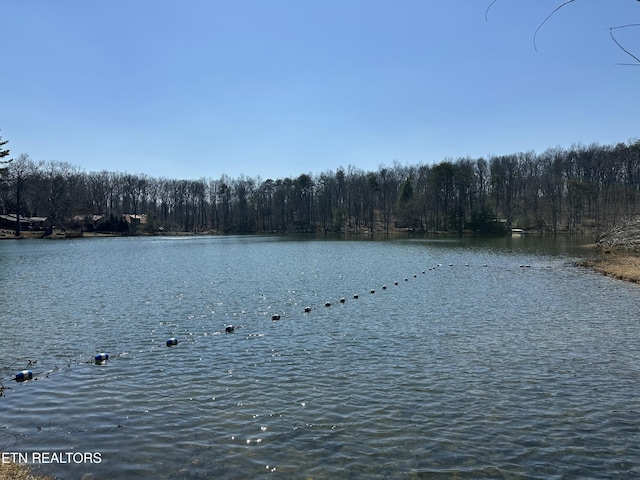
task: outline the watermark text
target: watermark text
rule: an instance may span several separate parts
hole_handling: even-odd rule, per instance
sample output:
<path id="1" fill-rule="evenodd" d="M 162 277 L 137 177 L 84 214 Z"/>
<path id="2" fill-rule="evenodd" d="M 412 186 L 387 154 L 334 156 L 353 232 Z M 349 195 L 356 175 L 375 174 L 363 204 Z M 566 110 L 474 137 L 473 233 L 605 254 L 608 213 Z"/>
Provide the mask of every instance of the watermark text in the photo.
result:
<path id="1" fill-rule="evenodd" d="M 39 452 L 4 452 L 0 453 L 0 457 L 1 463 L 40 464 L 98 464 L 102 462 L 102 456 L 101 452 L 59 452 L 41 451 Z"/>

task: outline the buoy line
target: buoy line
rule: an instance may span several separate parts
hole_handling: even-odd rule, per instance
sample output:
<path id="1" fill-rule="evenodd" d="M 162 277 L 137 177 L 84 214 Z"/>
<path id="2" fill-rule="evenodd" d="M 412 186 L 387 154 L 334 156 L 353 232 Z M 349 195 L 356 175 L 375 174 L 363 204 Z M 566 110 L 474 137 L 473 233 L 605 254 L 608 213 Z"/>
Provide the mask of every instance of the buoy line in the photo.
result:
<path id="1" fill-rule="evenodd" d="M 46 370 L 34 371 L 34 367 L 38 361 L 29 359 L 26 364 L 26 368 L 18 371 L 13 375 L 9 379 L 19 383 L 23 383 L 49 377 L 52 374 L 64 368 L 55 365 L 50 369 Z M 123 356 L 123 353 L 113 356 L 106 352 L 100 352 L 93 355 L 92 359 L 82 362 L 73 362 L 74 365 L 85 363 L 93 363 L 97 365 L 106 365 L 109 361 Z M 173 336 L 168 338 L 164 344 L 170 348 L 177 347 L 185 340 L 181 340 L 177 337 Z M 8 378 L 0 378 L 0 397 L 5 396 L 5 391 L 11 389 L 11 387 L 5 386 L 4 382 Z M 235 332 L 235 325 L 225 323 L 224 334 L 231 334 Z M 279 313 L 275 313 L 271 315 L 272 322 L 279 321 L 283 316 Z M 438 263 L 428 268 L 428 272 L 440 269 L 444 264 Z M 311 313 L 315 307 L 307 306 L 303 309 L 302 313 L 307 314 Z M 343 305 L 347 303 L 346 297 L 342 296 L 338 298 L 338 303 Z M 334 306 L 333 301 L 326 300 L 323 305 L 327 308 Z M 14 362 L 6 368 L 11 368 L 17 363 L 23 361 L 17 357 Z M 530 268 L 530 264 L 520 264 L 519 268 Z M 150 349 L 160 348 L 160 344 L 153 344 Z M 376 288 L 371 288 L 369 291 L 371 295 L 376 293 Z M 355 301 L 361 297 L 356 293 L 352 297 Z M 388 290 L 386 284 L 382 284 L 381 289 L 385 291 Z M 185 338 L 191 337 L 194 333 L 185 333 Z M 68 360 L 67 365 L 68 370 L 71 368 L 72 362 Z M 407 283 L 411 280 L 409 276 L 402 279 Z M 401 284 L 396 280 L 392 283 L 397 287 Z M 469 267 L 470 263 L 463 263 L 463 267 Z M 212 334 L 216 336 L 223 331 L 217 331 Z M 481 266 L 485 269 L 489 265 L 485 263 Z M 411 278 L 417 278 L 419 274 L 413 274 Z M 454 263 L 448 263 L 449 267 L 454 267 Z M 262 312 L 261 315 L 268 315 L 268 312 Z M 421 270 L 422 274 L 425 274 L 427 270 Z M 137 353 L 144 353 L 146 350 L 141 350 Z M 153 339 L 152 344 L 157 340 Z"/>
<path id="2" fill-rule="evenodd" d="M 44 370 L 37 372 L 30 368 L 37 363 L 37 360 L 28 360 L 26 369 L 17 372 L 9 379 L 19 383 L 27 382 L 44 378 L 48 378 L 51 374 L 63 369 L 57 365 L 48 370 Z M 73 362 L 74 364 L 89 363 L 93 363 L 97 365 L 106 365 L 109 361 L 121 356 L 122 354 L 113 356 L 106 352 L 101 352 L 94 355 L 92 359 L 82 362 Z M 181 341 L 176 337 L 169 337 L 165 343 L 166 347 L 177 347 Z M 5 395 L 5 390 L 12 388 L 4 385 L 4 378 L 0 378 L 0 397 Z M 226 324 L 224 330 L 226 334 L 235 333 L 235 327 L 230 324 Z M 280 314 L 272 314 L 271 319 L 276 322 L 282 318 Z M 314 307 L 306 306 L 302 312 L 310 314 Z M 338 301 L 341 305 L 346 303 L 346 299 L 343 295 Z M 325 307 L 331 307 L 334 303 L 328 300 L 324 304 Z M 22 360 L 17 358 L 9 367 L 9 368 Z M 72 361 L 67 361 L 67 369 L 71 369 Z M 352 296 L 354 300 L 360 299 L 357 293 Z M 370 294 L 375 294 L 376 290 L 373 288 L 369 290 Z M 386 290 L 387 286 L 383 284 L 381 289 Z M 157 348 L 160 345 L 153 345 L 151 349 Z M 412 277 L 417 278 L 416 273 Z M 399 285 L 396 280 L 395 285 Z M 404 281 L 408 281 L 407 277 Z"/>

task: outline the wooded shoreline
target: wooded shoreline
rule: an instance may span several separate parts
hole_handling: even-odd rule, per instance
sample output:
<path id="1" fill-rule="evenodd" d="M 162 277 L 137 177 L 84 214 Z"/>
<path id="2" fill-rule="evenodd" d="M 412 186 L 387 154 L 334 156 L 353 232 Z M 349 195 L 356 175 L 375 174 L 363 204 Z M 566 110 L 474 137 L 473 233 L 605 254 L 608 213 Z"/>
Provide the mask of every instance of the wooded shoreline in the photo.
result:
<path id="1" fill-rule="evenodd" d="M 542 153 L 526 152 L 482 158 L 449 159 L 433 164 L 379 166 L 377 171 L 365 171 L 354 166 L 278 179 L 242 176 L 183 180 L 150 177 L 146 175 L 104 171 L 87 172 L 64 162 L 36 162 L 24 153 L 4 167 L 0 184 L 0 228 L 11 228 L 19 215 L 17 230 L 63 228 L 88 231 L 128 233 L 178 231 L 186 232 L 257 233 L 387 232 L 399 227 L 427 233 L 441 232 L 460 233 L 470 230 L 479 233 L 497 233 L 516 228 L 543 233 L 583 233 L 595 229 L 604 231 L 640 210 L 640 139 L 615 145 L 576 145 L 569 149 L 555 148 Z"/>

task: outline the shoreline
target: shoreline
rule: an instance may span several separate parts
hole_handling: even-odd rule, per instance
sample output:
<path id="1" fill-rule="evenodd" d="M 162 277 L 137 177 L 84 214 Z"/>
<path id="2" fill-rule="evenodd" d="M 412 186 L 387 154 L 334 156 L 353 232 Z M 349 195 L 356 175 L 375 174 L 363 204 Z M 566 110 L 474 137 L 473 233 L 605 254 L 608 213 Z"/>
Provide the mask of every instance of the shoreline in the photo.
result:
<path id="1" fill-rule="evenodd" d="M 438 231 L 420 231 L 402 228 L 392 228 L 388 230 L 350 229 L 344 231 L 290 232 L 223 232 L 212 230 L 194 232 L 172 231 L 165 231 L 152 233 L 140 231 L 133 233 L 103 232 L 74 230 L 54 229 L 50 235 L 45 236 L 42 230 L 24 230 L 19 237 L 15 237 L 15 230 L 6 229 L 0 229 L 0 240 L 19 240 L 34 239 L 53 240 L 60 239 L 93 238 L 142 237 L 206 236 L 225 236 L 232 235 L 247 236 L 282 235 L 286 236 L 297 235 L 359 236 L 366 237 L 395 236 L 445 236 L 466 237 L 470 236 L 487 237 L 506 237 L 511 236 L 520 237 L 526 233 L 484 233 L 467 230 L 462 232 Z M 562 231 L 554 232 L 527 232 L 525 236 L 572 236 L 597 235 L 596 231 L 585 230 L 577 232 Z"/>
<path id="2" fill-rule="evenodd" d="M 576 262 L 578 266 L 590 268 L 597 272 L 617 279 L 634 283 L 640 283 L 640 255 L 635 251 L 623 248 L 600 247 L 596 247 L 595 255 L 591 258 Z"/>

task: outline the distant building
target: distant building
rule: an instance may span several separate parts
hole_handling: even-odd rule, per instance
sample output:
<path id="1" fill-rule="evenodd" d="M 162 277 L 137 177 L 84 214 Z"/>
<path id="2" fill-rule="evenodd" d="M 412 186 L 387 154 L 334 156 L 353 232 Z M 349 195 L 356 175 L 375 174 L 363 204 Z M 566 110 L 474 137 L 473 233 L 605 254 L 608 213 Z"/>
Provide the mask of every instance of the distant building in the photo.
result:
<path id="1" fill-rule="evenodd" d="M 7 229 L 16 229 L 16 224 L 17 218 L 16 214 L 7 214 L 3 215 L 0 215 L 0 228 Z M 28 229 L 28 222 L 26 218 L 22 217 L 20 219 L 20 229 Z"/>
<path id="2" fill-rule="evenodd" d="M 78 222 L 89 221 L 96 222 L 102 219 L 104 215 L 77 215 L 71 218 L 75 221 Z"/>
<path id="3" fill-rule="evenodd" d="M 146 214 L 123 214 L 123 217 L 125 221 L 129 224 L 135 225 L 140 224 L 146 224 L 147 222 L 147 218 Z"/>
<path id="4" fill-rule="evenodd" d="M 46 217 L 28 217 L 20 216 L 20 230 L 43 230 L 45 227 Z M 7 229 L 15 229 L 17 220 L 17 214 L 5 214 L 0 216 L 0 228 Z"/>
<path id="5" fill-rule="evenodd" d="M 72 217 L 72 221 L 77 224 L 84 225 L 84 228 L 93 228 L 93 229 L 97 228 L 97 224 L 103 219 L 104 215 L 77 215 Z"/>
<path id="6" fill-rule="evenodd" d="M 28 217 L 29 222 L 30 224 L 30 228 L 34 230 L 44 230 L 47 219 L 47 217 Z"/>

